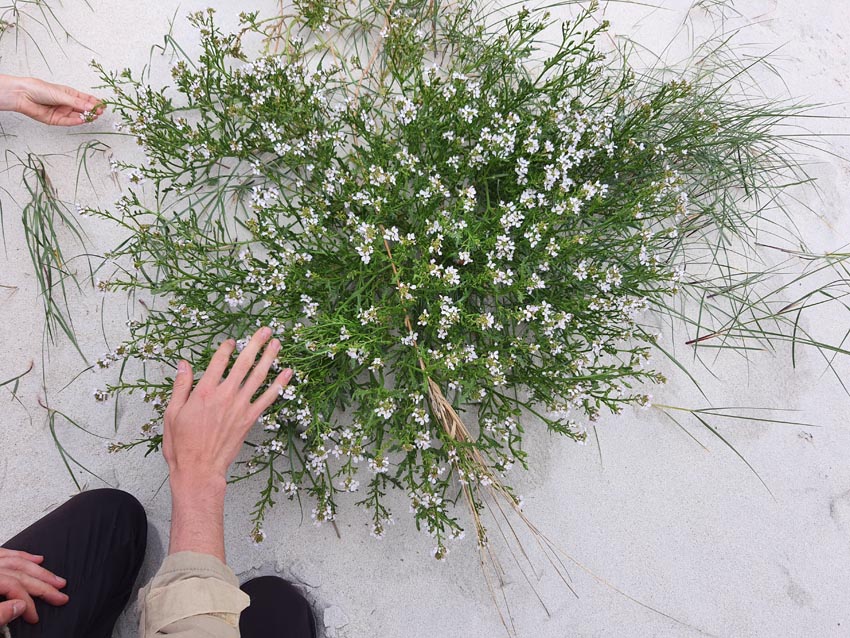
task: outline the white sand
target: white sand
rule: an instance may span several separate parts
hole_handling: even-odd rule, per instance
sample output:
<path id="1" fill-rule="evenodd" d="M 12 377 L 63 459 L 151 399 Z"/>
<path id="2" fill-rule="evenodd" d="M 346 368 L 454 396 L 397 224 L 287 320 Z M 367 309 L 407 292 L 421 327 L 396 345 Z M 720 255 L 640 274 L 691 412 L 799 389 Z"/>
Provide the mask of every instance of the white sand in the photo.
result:
<path id="1" fill-rule="evenodd" d="M 631 413 L 599 424 L 603 463 L 593 445 L 582 447 L 541 434 L 528 435 L 534 470 L 518 479 L 528 515 L 552 540 L 597 574 L 626 593 L 711 635 L 743 637 L 850 636 L 850 429 L 846 421 L 849 402 L 816 353 L 803 353 L 794 372 L 786 348 L 775 357 L 757 356 L 750 370 L 736 357 L 722 358 L 715 368 L 718 380 L 701 373 L 713 404 L 799 409 L 791 418 L 823 425 L 818 429 L 728 422 L 719 426 L 771 486 L 775 501 L 735 455 L 708 432 L 689 422 L 690 430 L 708 449 L 703 449 L 657 411 Z M 238 573 L 280 571 L 306 584 L 320 614 L 332 628 L 327 635 L 426 638 L 437 636 L 480 638 L 504 635 L 480 571 L 472 538 L 456 548 L 446 565 L 429 559 L 430 540 L 415 531 L 399 498 L 397 524 L 382 543 L 369 538 L 363 515 L 344 507 L 340 521 L 341 541 L 329 527 L 317 530 L 294 507 L 281 506 L 266 524 L 269 541 L 256 548 L 246 538 L 253 488 L 239 485 L 228 494 L 227 539 L 231 564 Z M 16 203 L 3 193 L 8 252 L 0 255 L 0 284 L 18 287 L 15 292 L 0 288 L 1 381 L 35 363 L 35 370 L 22 381 L 16 403 L 1 389 L 0 539 L 10 535 L 74 493 L 39 406 L 43 374 L 50 403 L 100 434 L 111 436 L 111 409 L 94 404 L 90 392 L 108 379 L 89 372 L 61 393 L 83 364 L 67 343 L 52 350 L 49 361 L 42 361 L 42 315 Z M 745 15 L 726 26 L 750 25 L 739 38 L 763 53 L 784 44 L 775 59 L 791 94 L 811 102 L 840 103 L 848 99 L 850 3 L 833 0 L 741 0 L 734 5 Z M 68 30 L 95 53 L 75 43 L 63 44 L 64 55 L 36 28 L 35 32 L 53 67 L 48 70 L 33 46 L 1 41 L 2 69 L 10 73 L 31 73 L 87 89 L 98 81 L 86 64 L 93 56 L 112 68 L 140 68 L 169 25 L 174 2 L 92 2 L 92 12 L 75 0 L 56 10 Z M 697 632 L 638 605 L 572 566 L 576 600 L 536 555 L 541 578 L 537 584 L 552 615 L 548 617 L 516 574 L 506 588 L 520 635 L 547 638 L 570 636 L 691 636 Z M 146 574 L 156 568 L 168 530 L 169 502 L 162 459 L 107 455 L 104 444 L 62 424 L 60 435 L 70 451 L 95 472 L 141 499 L 161 540 L 152 537 Z M 815 213 L 798 206 L 798 222 L 814 249 L 839 249 L 846 240 L 850 226 L 847 164 L 823 154 L 810 171 L 821 179 L 822 197 L 806 196 Z M 687 17 L 688 0 L 666 0 L 663 9 L 609 6 L 614 30 L 658 51 Z M 8 151 L 50 153 L 73 151 L 83 138 L 80 130 L 49 130 L 9 114 L 0 117 Z M 99 298 L 92 294 L 74 303 L 83 350 L 94 358 L 105 351 L 98 314 Z M 675 380 L 655 398 L 667 404 L 700 407 L 707 405 L 692 386 L 671 373 Z M 51 159 L 53 177 L 62 196 L 74 201 L 74 155 Z M 103 160 L 93 164 L 97 190 L 108 200 L 118 195 Z M 85 220 L 95 250 L 110 247 L 113 230 L 100 222 Z M 113 343 L 118 339 L 127 310 L 116 296 L 106 326 Z M 121 415 L 121 431 L 127 437 L 146 416 L 145 408 L 126 406 Z M 0 184 L 21 199 L 19 174 L 0 174 Z M 846 123 L 834 120 L 811 123 L 822 133 L 848 131 Z M 711 29 L 711 18 L 699 10 L 689 15 L 700 33 Z M 832 136 L 825 145 L 836 154 L 848 155 L 848 140 Z M 107 138 L 118 156 L 132 149 L 118 138 Z M 75 197 L 85 205 L 98 201 L 86 187 Z M 180 15 L 209 3 L 192 0 L 181 4 Z M 218 2 L 221 19 L 233 17 L 232 3 Z M 194 37 L 180 19 L 174 33 L 184 40 Z M 125 619 L 118 636 L 135 635 L 131 622 Z M 93 130 L 111 132 L 109 114 Z M 847 117 L 849 107 L 840 104 L 828 112 Z M 829 328 L 833 316 L 825 312 L 816 323 Z M 80 475 L 89 488 L 102 485 L 97 479 Z"/>

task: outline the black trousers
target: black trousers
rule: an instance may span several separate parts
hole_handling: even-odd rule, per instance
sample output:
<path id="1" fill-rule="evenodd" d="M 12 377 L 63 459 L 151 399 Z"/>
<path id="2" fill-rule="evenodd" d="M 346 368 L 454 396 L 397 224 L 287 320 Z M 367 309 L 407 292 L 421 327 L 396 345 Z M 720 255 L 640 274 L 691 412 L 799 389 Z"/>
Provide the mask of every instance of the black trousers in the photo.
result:
<path id="1" fill-rule="evenodd" d="M 100 489 L 79 494 L 4 544 L 4 548 L 44 555 L 43 567 L 66 579 L 68 585 L 62 590 L 70 597 L 67 605 L 55 607 L 35 598 L 40 621 L 33 626 L 19 618 L 9 625 L 14 638 L 110 638 L 116 621 L 129 600 L 144 557 L 147 537 L 147 523 L 144 509 L 134 497 L 120 490 Z M 278 577 L 260 577 L 247 582 L 241 588 L 251 597 L 251 604 L 239 618 L 242 638 L 316 638 L 314 617 L 307 601 L 290 583 Z"/>

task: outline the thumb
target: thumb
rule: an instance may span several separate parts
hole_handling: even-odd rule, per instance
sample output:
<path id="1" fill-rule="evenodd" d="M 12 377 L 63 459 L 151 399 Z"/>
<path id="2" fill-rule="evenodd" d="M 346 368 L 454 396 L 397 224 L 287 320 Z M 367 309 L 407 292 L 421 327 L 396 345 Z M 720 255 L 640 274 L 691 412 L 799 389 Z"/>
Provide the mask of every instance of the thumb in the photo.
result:
<path id="1" fill-rule="evenodd" d="M 177 369 L 177 373 L 174 380 L 171 400 L 168 407 L 175 411 L 180 409 L 187 401 L 191 392 L 194 380 L 191 365 L 186 360 L 180 360 Z"/>
<path id="2" fill-rule="evenodd" d="M 26 604 L 23 600 L 13 599 L 0 603 L 0 626 L 7 624 L 11 622 L 23 614 L 26 608 Z"/>

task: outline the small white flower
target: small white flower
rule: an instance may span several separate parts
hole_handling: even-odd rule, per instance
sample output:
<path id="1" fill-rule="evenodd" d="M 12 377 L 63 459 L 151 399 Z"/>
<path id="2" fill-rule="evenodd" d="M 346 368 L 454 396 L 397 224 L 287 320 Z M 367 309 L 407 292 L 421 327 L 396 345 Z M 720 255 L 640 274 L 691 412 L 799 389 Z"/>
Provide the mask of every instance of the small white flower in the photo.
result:
<path id="1" fill-rule="evenodd" d="M 441 561 L 446 559 L 448 553 L 448 549 L 441 543 L 432 549 L 431 554 L 436 560 Z"/>
<path id="2" fill-rule="evenodd" d="M 302 294 L 300 298 L 303 305 L 302 308 L 302 313 L 308 318 L 315 318 L 318 312 L 318 303 L 313 300 L 309 295 Z"/>
<path id="3" fill-rule="evenodd" d="M 424 431 L 421 431 L 416 434 L 414 441 L 414 446 L 421 450 L 427 449 L 431 447 L 431 437 L 429 433 Z"/>
<path id="4" fill-rule="evenodd" d="M 427 425 L 430 421 L 430 417 L 428 413 L 425 409 L 420 407 L 413 410 L 411 415 L 414 421 L 420 425 Z"/>
<path id="5" fill-rule="evenodd" d="M 370 471 L 376 474 L 384 474 L 388 473 L 389 469 L 389 461 L 386 457 L 378 456 L 379 457 L 369 459 L 367 464 Z"/>
<path id="6" fill-rule="evenodd" d="M 400 123 L 404 125 L 410 124 L 416 117 L 417 109 L 414 103 L 408 97 L 401 97 L 396 100 L 397 118 Z"/>
<path id="7" fill-rule="evenodd" d="M 396 226 L 392 226 L 392 227 L 385 230 L 383 234 L 383 238 L 388 241 L 400 242 L 400 237 L 399 230 Z"/>
<path id="8" fill-rule="evenodd" d="M 472 123 L 475 117 L 477 117 L 479 112 L 478 109 L 473 106 L 469 105 L 465 105 L 459 109 L 458 114 L 461 118 L 463 120 L 468 123 Z"/>
<path id="9" fill-rule="evenodd" d="M 331 504 L 326 502 L 322 503 L 320 502 L 311 512 L 311 517 L 316 527 L 320 526 L 324 523 L 333 521 L 335 517 Z"/>
<path id="10" fill-rule="evenodd" d="M 582 260 L 579 264 L 577 268 L 573 271 L 573 275 L 580 281 L 586 280 L 588 276 L 588 272 L 587 267 L 588 265 L 586 260 Z"/>
<path id="11" fill-rule="evenodd" d="M 242 288 L 235 288 L 231 287 L 226 290 L 224 299 L 231 310 L 235 310 L 241 308 L 246 302 Z"/>
<path id="12" fill-rule="evenodd" d="M 348 475 L 344 480 L 340 482 L 339 487 L 340 490 L 348 492 L 355 492 L 359 489 L 360 483 L 352 477 Z"/>
<path id="13" fill-rule="evenodd" d="M 503 285 L 508 286 L 513 283 L 513 278 L 514 272 L 509 268 L 502 270 L 498 270 L 494 271 L 493 276 L 493 283 L 496 285 Z"/>
<path id="14" fill-rule="evenodd" d="M 387 420 L 391 418 L 395 412 L 396 408 L 395 401 L 391 398 L 388 397 L 381 400 L 378 405 L 374 410 L 375 414 Z"/>
<path id="15" fill-rule="evenodd" d="M 382 539 L 385 535 L 387 526 L 395 524 L 393 517 L 382 517 L 374 522 L 370 535 L 377 539 Z"/>
<path id="16" fill-rule="evenodd" d="M 450 285 L 457 286 L 460 282 L 460 277 L 457 268 L 453 266 L 447 266 L 444 270 L 442 277 L 444 281 Z"/>
<path id="17" fill-rule="evenodd" d="M 374 305 L 369 308 L 365 310 L 360 310 L 358 313 L 358 317 L 360 321 L 361 325 L 366 325 L 372 323 L 377 323 L 378 315 L 378 310 Z"/>
<path id="18" fill-rule="evenodd" d="M 418 332 L 413 332 L 401 338 L 402 345 L 411 347 L 415 346 L 418 338 Z"/>

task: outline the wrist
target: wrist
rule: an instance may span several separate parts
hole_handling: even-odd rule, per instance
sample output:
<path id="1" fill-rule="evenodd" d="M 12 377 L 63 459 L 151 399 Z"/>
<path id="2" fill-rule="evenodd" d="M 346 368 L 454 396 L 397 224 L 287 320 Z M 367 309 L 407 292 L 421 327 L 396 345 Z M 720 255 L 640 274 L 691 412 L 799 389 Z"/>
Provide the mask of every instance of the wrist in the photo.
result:
<path id="1" fill-rule="evenodd" d="M 223 499 L 227 484 L 224 477 L 213 474 L 176 469 L 171 471 L 169 478 L 173 501 L 181 500 L 185 497 L 194 502 L 200 502 L 211 499 Z"/>
<path id="2" fill-rule="evenodd" d="M 16 100 L 17 102 L 16 93 L 20 87 L 20 78 L 4 74 L 0 74 L 0 111 L 11 111 L 15 110 Z"/>

